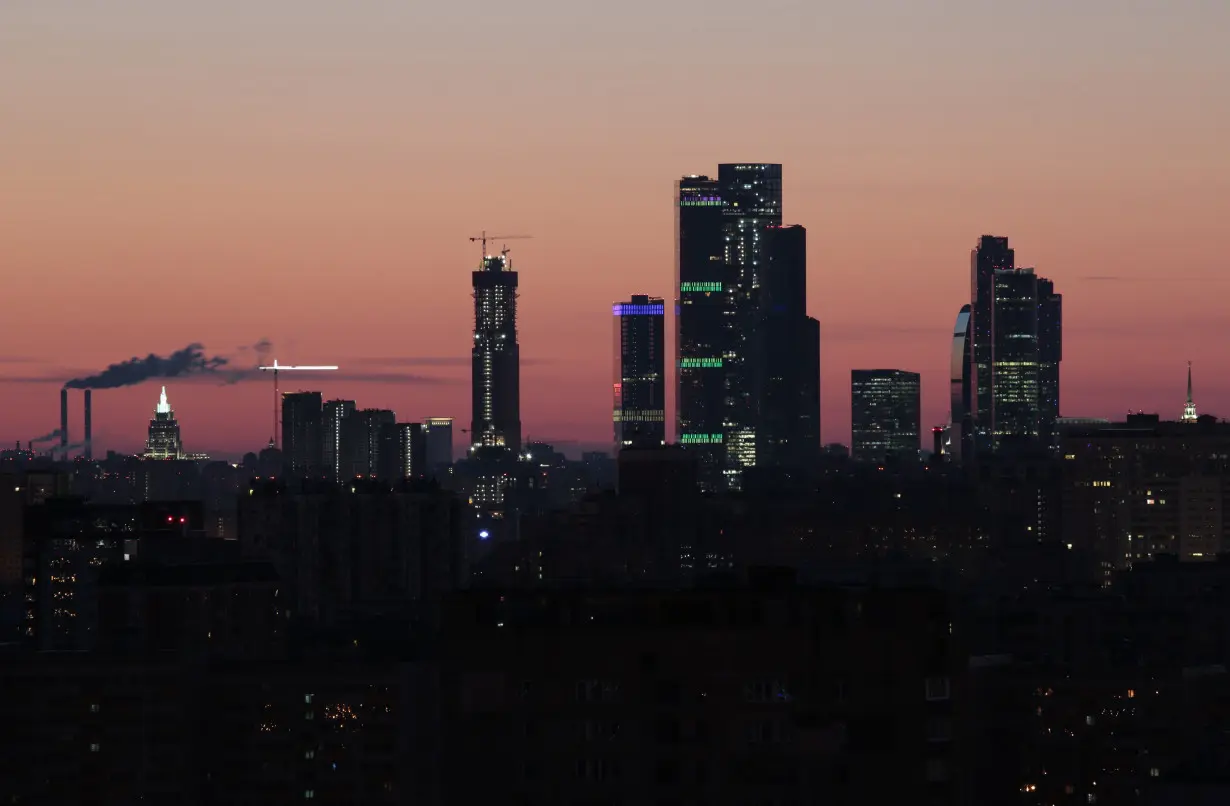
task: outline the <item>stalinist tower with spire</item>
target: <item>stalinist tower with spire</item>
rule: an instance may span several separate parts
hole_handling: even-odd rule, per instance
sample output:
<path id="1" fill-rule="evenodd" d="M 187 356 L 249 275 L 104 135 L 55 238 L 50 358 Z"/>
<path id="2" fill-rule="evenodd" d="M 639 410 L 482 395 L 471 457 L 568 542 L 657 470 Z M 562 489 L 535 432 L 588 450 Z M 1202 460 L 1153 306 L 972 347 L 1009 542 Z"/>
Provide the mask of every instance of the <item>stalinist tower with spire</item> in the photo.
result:
<path id="1" fill-rule="evenodd" d="M 1187 423 L 1195 423 L 1198 419 L 1197 413 L 1193 398 L 1192 377 L 1192 370 L 1191 363 L 1189 360 L 1188 364 L 1187 395 L 1186 402 L 1182 416 L 1181 421 Z"/>
<path id="2" fill-rule="evenodd" d="M 155 416 L 150 422 L 146 449 L 144 455 L 145 459 L 179 459 L 183 457 L 180 429 L 167 398 L 165 386 L 161 390 L 160 400 L 156 407 Z"/>

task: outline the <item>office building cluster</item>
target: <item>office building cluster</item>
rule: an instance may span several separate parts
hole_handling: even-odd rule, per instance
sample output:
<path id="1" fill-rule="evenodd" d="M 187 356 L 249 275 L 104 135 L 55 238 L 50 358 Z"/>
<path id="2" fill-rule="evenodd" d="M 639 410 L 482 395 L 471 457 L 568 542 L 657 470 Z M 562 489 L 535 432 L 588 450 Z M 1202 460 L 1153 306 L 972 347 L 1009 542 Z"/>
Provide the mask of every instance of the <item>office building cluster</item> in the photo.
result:
<path id="1" fill-rule="evenodd" d="M 393 410 L 359 409 L 353 400 L 323 400 L 321 392 L 304 391 L 282 394 L 281 447 L 284 474 L 292 478 L 327 480 L 337 483 L 357 479 L 379 479 L 385 481 L 430 477 L 452 464 L 452 421 L 448 418 L 431 418 L 424 422 L 399 422 Z"/>

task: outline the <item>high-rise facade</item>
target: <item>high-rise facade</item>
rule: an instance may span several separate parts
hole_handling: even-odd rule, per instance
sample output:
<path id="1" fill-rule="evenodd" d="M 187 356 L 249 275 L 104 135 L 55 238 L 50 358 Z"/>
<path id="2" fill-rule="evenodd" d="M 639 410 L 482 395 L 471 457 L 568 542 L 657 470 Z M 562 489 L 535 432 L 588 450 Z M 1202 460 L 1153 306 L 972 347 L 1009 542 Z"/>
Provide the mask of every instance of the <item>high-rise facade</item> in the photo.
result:
<path id="1" fill-rule="evenodd" d="M 343 471 L 341 446 L 342 434 L 342 423 L 356 411 L 357 405 L 353 400 L 336 399 L 323 403 L 323 459 L 326 470 L 336 483 L 347 476 Z"/>
<path id="2" fill-rule="evenodd" d="M 962 307 L 956 319 L 950 356 L 950 416 L 946 449 L 948 454 L 959 462 L 970 458 L 973 444 L 972 409 L 971 318 L 971 305 L 967 304 Z"/>
<path id="3" fill-rule="evenodd" d="M 379 478 L 382 463 L 381 454 L 382 444 L 381 440 L 382 428 L 396 424 L 396 416 L 393 411 L 378 409 L 359 409 L 350 414 L 342 423 L 340 442 L 340 458 L 344 478 Z"/>
<path id="4" fill-rule="evenodd" d="M 726 391 L 725 357 L 732 330 L 728 317 L 733 289 L 729 279 L 724 255 L 722 201 L 719 181 L 706 176 L 684 176 L 676 184 L 676 300 L 675 316 L 676 336 L 676 437 L 678 442 L 697 454 L 699 486 L 712 491 L 721 488 L 726 455 L 723 443 Z"/>
<path id="5" fill-rule="evenodd" d="M 518 278 L 505 251 L 498 256 L 484 256 L 481 267 L 472 273 L 475 316 L 472 355 L 472 406 L 471 437 L 475 447 L 502 447 L 515 454 L 520 451 L 521 427 L 519 408 L 519 354 L 516 309 Z"/>
<path id="6" fill-rule="evenodd" d="M 453 418 L 445 417 L 430 417 L 423 424 L 423 429 L 425 448 L 425 457 L 428 473 L 436 473 L 452 465 L 454 456 L 453 435 Z"/>
<path id="7" fill-rule="evenodd" d="M 992 397 L 991 376 L 995 271 L 1015 268 L 1015 256 L 1007 237 L 983 235 L 971 256 L 971 317 L 970 321 L 971 343 L 971 401 L 970 418 L 972 427 L 971 444 L 973 452 L 990 450 L 993 446 Z"/>
<path id="8" fill-rule="evenodd" d="M 1057 450 L 1059 446 L 1059 437 L 1057 423 L 1060 416 L 1060 366 L 1062 359 L 1062 295 L 1055 293 L 1054 284 L 1051 280 L 1039 277 L 1037 281 L 1038 287 L 1039 398 L 1040 433 L 1046 444 Z"/>
<path id="9" fill-rule="evenodd" d="M 427 476 L 425 435 L 423 423 L 386 423 L 380 427 L 377 477 L 382 480 L 394 483 L 406 479 L 421 478 Z"/>
<path id="10" fill-rule="evenodd" d="M 723 255 L 731 287 L 729 319 L 731 333 L 725 358 L 727 400 L 723 438 L 726 453 L 725 486 L 731 489 L 740 489 L 742 470 L 756 465 L 757 429 L 759 414 L 756 385 L 759 302 L 759 293 L 764 270 L 768 262 L 765 228 L 782 224 L 782 166 L 778 164 L 752 163 L 728 163 L 719 165 L 718 171 L 722 202 Z"/>
<path id="11" fill-rule="evenodd" d="M 1039 374 L 1037 278 L 1032 268 L 995 270 L 994 277 L 992 319 L 991 412 L 993 444 L 997 450 L 1007 441 L 1036 441 L 1039 437 Z"/>
<path id="12" fill-rule="evenodd" d="M 616 303 L 613 307 L 615 327 L 615 352 L 613 390 L 613 413 L 615 450 L 631 446 L 661 446 L 665 440 L 664 300 L 646 295 L 633 295 L 628 302 Z"/>
<path id="13" fill-rule="evenodd" d="M 282 450 L 286 474 L 293 478 L 320 477 L 327 474 L 324 464 L 323 415 L 322 393 L 318 392 L 298 392 L 282 394 Z"/>
<path id="14" fill-rule="evenodd" d="M 756 298 L 757 307 L 751 353 L 756 409 L 756 465 L 764 467 L 800 469 L 816 461 L 820 447 L 819 360 L 819 322 L 806 314 L 806 231 L 805 227 L 768 225 L 762 233 L 765 264 L 759 268 L 760 283 Z"/>
<path id="15" fill-rule="evenodd" d="M 156 407 L 154 418 L 150 420 L 146 449 L 143 456 L 148 459 L 178 459 L 183 457 L 180 429 L 168 400 L 165 385 L 161 391 L 159 402 Z"/>
<path id="16" fill-rule="evenodd" d="M 872 369 L 868 370 L 853 370 L 851 374 L 852 430 L 851 456 L 861 461 L 878 462 L 896 458 L 917 458 L 919 454 L 921 422 L 920 374 L 897 369 Z"/>

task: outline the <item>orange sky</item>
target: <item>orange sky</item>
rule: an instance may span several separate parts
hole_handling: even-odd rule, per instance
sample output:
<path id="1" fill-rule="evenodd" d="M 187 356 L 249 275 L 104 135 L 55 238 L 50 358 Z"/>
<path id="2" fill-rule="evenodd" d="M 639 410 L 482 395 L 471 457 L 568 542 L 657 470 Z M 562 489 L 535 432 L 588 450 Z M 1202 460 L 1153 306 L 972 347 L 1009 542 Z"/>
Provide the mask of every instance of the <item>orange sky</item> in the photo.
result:
<path id="1" fill-rule="evenodd" d="M 532 438 L 602 443 L 610 437 L 611 301 L 636 293 L 672 296 L 672 181 L 682 173 L 713 171 L 721 160 L 785 163 L 785 221 L 809 227 L 809 310 L 821 320 L 825 441 L 849 441 L 849 369 L 894 366 L 923 372 L 924 427 L 946 420 L 949 336 L 957 310 L 968 297 L 969 250 L 983 232 L 1010 236 L 1020 265 L 1033 265 L 1064 294 L 1063 414 L 1115 416 L 1131 408 L 1180 413 L 1186 360 L 1195 361 L 1198 408 L 1230 416 L 1225 230 L 1230 208 L 1230 56 L 1220 39 L 1230 27 L 1230 4 L 1206 0 L 1006 4 L 877 0 L 861 3 L 631 0 L 599 11 L 559 0 L 448 3 L 424 12 L 391 0 L 346 4 L 318 0 L 177 4 L 132 0 L 92 4 L 44 0 L 0 4 L 0 258 L 5 302 L 0 377 L 72 376 L 136 354 L 171 352 L 195 341 L 220 354 L 269 337 L 281 362 L 338 363 L 364 373 L 416 373 L 432 383 L 334 381 L 312 386 L 411 418 L 446 414 L 469 421 L 466 366 L 408 366 L 407 358 L 466 358 L 470 340 L 469 272 L 479 253 L 466 237 L 484 229 L 535 235 L 509 245 L 521 279 L 524 430 Z M 188 449 L 233 452 L 259 446 L 270 435 L 269 388 L 264 382 L 222 386 L 168 383 Z M 105 448 L 136 449 L 158 394 L 153 386 L 96 394 L 96 437 Z M 0 440 L 26 439 L 56 427 L 56 384 L 1 383 Z"/>

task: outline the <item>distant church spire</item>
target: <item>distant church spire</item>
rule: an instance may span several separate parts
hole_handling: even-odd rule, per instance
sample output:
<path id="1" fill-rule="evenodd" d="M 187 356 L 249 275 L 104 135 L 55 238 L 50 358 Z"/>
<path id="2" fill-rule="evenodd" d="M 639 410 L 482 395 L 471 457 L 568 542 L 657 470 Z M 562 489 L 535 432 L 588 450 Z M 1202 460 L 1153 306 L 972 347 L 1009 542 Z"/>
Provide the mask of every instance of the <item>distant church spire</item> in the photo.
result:
<path id="1" fill-rule="evenodd" d="M 1192 375 L 1192 368 L 1190 360 L 1188 364 L 1187 393 L 1186 402 L 1181 420 L 1183 422 L 1196 422 L 1198 418 L 1193 398 Z"/>

